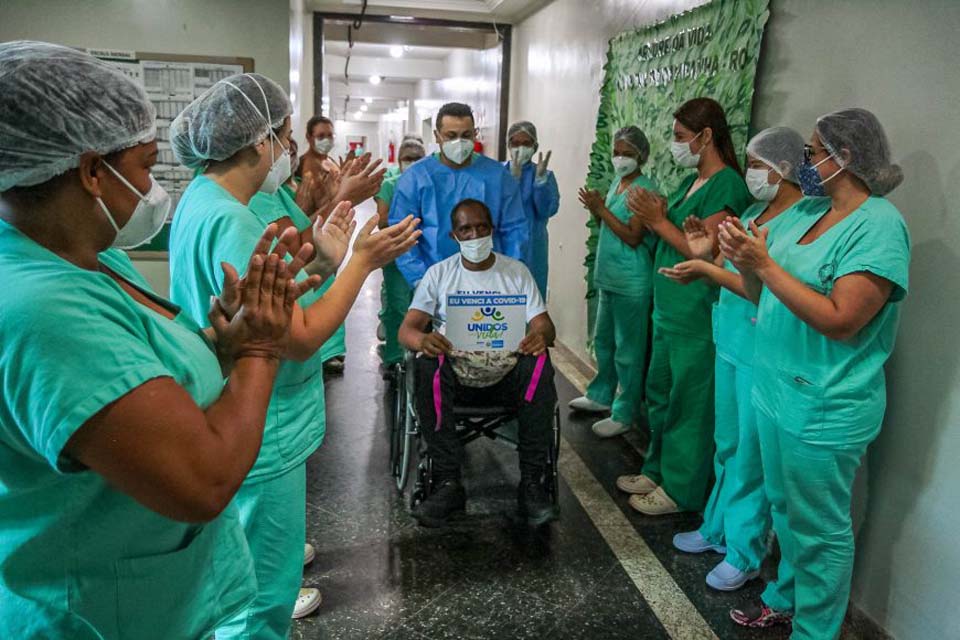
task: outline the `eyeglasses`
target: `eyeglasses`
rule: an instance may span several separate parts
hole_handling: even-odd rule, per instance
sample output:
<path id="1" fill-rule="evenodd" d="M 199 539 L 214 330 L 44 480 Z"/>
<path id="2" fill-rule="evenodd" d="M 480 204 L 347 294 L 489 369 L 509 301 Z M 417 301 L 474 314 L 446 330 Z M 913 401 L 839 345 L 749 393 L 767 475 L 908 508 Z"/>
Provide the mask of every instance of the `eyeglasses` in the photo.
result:
<path id="1" fill-rule="evenodd" d="M 809 144 L 804 144 L 804 161 L 810 162 L 814 156 L 819 154 L 826 150 L 822 148 L 818 149 Z"/>

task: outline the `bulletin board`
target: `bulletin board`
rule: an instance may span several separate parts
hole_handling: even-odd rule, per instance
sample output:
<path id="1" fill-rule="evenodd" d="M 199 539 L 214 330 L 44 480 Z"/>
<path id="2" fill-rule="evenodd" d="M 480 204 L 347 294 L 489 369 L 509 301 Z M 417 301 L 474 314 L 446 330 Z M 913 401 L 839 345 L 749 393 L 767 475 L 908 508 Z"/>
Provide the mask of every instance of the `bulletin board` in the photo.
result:
<path id="1" fill-rule="evenodd" d="M 149 243 L 128 252 L 132 257 L 142 260 L 167 260 L 171 221 L 181 196 L 194 175 L 193 171 L 178 164 L 173 154 L 169 140 L 170 123 L 187 105 L 221 79 L 239 73 L 249 73 L 255 71 L 253 58 L 202 56 L 109 50 L 87 49 L 90 54 L 110 62 L 145 89 L 157 112 L 157 132 L 158 160 L 152 171 L 155 178 L 171 196 L 170 216 L 161 232 Z"/>

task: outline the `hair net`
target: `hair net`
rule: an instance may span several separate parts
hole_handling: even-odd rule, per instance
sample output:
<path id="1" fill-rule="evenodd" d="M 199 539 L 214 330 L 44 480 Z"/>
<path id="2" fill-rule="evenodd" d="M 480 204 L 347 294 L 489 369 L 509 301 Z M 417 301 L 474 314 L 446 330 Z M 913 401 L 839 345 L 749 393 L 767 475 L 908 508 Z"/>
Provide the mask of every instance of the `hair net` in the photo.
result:
<path id="1" fill-rule="evenodd" d="M 143 90 L 113 66 L 78 50 L 42 42 L 16 41 L 0 44 L 0 193 L 11 188 L 37 185 L 78 166 L 81 154 L 91 151 L 106 154 L 152 140 L 156 136 L 155 110 Z"/>
<path id="2" fill-rule="evenodd" d="M 622 140 L 637 150 L 640 155 L 639 160 L 639 164 L 643 164 L 647 161 L 650 151 L 649 141 L 641 129 L 633 125 L 624 127 L 617 131 L 612 142 L 615 143 Z"/>
<path id="3" fill-rule="evenodd" d="M 419 134 L 415 133 L 405 133 L 401 141 L 405 142 L 409 140 L 414 140 L 423 145 L 423 138 Z"/>
<path id="4" fill-rule="evenodd" d="M 271 130 L 280 127 L 292 110 L 287 94 L 277 83 L 262 75 L 253 73 L 233 75 L 218 82 L 187 106 L 173 121 L 170 128 L 170 142 L 177 160 L 187 167 L 194 169 L 202 167 L 210 160 L 221 161 L 231 157 L 240 150 L 257 142 L 269 135 Z"/>
<path id="5" fill-rule="evenodd" d="M 747 153 L 768 165 L 786 180 L 798 184 L 797 169 L 804 159 L 804 140 L 799 133 L 789 127 L 773 127 L 761 131 L 750 140 L 747 146 Z"/>
<path id="6" fill-rule="evenodd" d="M 903 181 L 903 172 L 899 166 L 891 163 L 889 143 L 883 128 L 875 115 L 866 110 L 857 108 L 837 111 L 821 116 L 817 121 L 815 130 L 823 145 L 839 162 L 843 163 L 842 149 L 848 149 L 850 158 L 843 166 L 846 170 L 863 180 L 872 193 L 879 195 L 887 195 Z"/>
<path id="7" fill-rule="evenodd" d="M 507 134 L 507 139 L 508 143 L 513 136 L 519 133 L 526 133 L 532 138 L 535 144 L 538 144 L 538 133 L 534 124 L 528 121 L 519 121 L 512 124 L 509 128 Z"/>
<path id="8" fill-rule="evenodd" d="M 405 152 L 416 151 L 421 157 L 426 155 L 426 150 L 422 141 L 416 136 L 407 135 L 404 139 L 399 148 L 397 155 L 398 158 L 403 156 Z"/>

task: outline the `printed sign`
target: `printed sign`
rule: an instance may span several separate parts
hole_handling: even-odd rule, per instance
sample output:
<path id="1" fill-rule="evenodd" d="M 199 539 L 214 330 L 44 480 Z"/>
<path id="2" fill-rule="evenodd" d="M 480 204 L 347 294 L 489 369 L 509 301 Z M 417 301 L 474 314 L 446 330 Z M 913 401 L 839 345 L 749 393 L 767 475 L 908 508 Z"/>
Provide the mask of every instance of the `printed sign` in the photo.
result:
<path id="1" fill-rule="evenodd" d="M 516 352 L 526 332 L 526 295 L 449 295 L 447 299 L 445 335 L 458 351 L 497 351 Z"/>

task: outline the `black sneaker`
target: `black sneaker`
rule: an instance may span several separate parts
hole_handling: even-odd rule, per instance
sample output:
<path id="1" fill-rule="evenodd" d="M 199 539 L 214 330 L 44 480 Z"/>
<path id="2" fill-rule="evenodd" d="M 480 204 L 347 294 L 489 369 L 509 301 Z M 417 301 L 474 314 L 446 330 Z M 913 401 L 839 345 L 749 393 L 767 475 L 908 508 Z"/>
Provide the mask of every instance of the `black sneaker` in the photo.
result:
<path id="1" fill-rule="evenodd" d="M 464 487 L 458 480 L 445 480 L 437 487 L 436 491 L 412 510 L 412 515 L 420 525 L 428 527 L 440 527 L 445 525 L 449 517 L 455 513 L 464 512 L 466 499 Z"/>
<path id="2" fill-rule="evenodd" d="M 558 519 L 559 515 L 559 509 L 550 499 L 540 480 L 522 479 L 518 488 L 518 506 L 521 517 L 525 517 L 529 526 L 538 527 Z"/>

